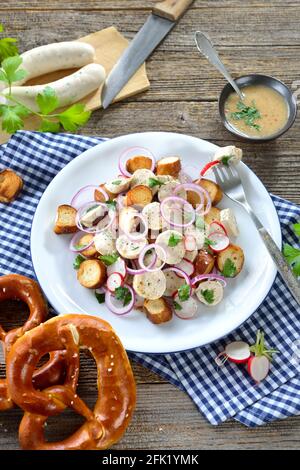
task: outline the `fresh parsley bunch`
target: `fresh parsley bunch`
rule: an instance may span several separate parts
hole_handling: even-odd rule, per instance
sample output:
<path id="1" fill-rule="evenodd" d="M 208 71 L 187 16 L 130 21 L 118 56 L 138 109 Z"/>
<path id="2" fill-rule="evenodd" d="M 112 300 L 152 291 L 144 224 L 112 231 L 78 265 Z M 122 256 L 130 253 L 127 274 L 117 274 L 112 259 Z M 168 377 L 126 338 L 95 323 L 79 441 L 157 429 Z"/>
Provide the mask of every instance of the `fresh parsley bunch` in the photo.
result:
<path id="1" fill-rule="evenodd" d="M 283 249 L 283 253 L 288 263 L 289 263 L 293 270 L 294 274 L 298 277 L 300 276 L 300 249 L 294 247 L 286 243 L 285 242 Z M 295 223 L 297 224 L 293 224 L 293 230 L 296 235 L 300 238 L 300 223 Z"/>
<path id="2" fill-rule="evenodd" d="M 30 115 L 36 115 L 40 120 L 40 124 L 38 130 L 41 132 L 58 132 L 62 129 L 72 132 L 77 131 L 79 127 L 85 125 L 90 118 L 91 112 L 85 110 L 85 106 L 79 103 L 74 104 L 62 112 L 57 113 L 53 112 L 59 107 L 59 101 L 52 87 L 46 86 L 41 93 L 37 95 L 36 101 L 38 108 L 37 112 L 19 102 L 13 95 L 12 90 L 12 84 L 26 77 L 26 71 L 20 67 L 22 63 L 22 59 L 20 55 L 13 56 L 4 58 L 1 63 L 0 76 L 0 81 L 4 83 L 9 90 L 8 94 L 0 93 L 0 95 L 6 99 L 6 104 L 0 104 L 0 117 L 2 121 L 2 130 L 12 134 L 17 131 L 24 128 L 24 118 Z M 0 54 L 3 49 L 0 42 Z"/>
<path id="3" fill-rule="evenodd" d="M 0 62 L 6 58 L 11 56 L 18 55 L 17 39 L 7 37 L 5 38 L 0 39 Z M 4 28 L 2 24 L 0 24 L 0 33 L 4 32 Z"/>

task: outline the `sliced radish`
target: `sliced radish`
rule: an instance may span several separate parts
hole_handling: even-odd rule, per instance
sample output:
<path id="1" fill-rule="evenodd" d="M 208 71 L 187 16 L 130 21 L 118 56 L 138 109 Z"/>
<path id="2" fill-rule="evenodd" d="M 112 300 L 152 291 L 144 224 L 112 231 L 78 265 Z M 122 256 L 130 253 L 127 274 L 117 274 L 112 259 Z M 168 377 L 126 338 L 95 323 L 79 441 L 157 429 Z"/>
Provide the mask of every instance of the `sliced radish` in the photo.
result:
<path id="1" fill-rule="evenodd" d="M 214 232 L 209 235 L 209 239 L 212 243 L 213 242 L 210 246 L 211 249 L 216 252 L 220 252 L 224 250 L 229 246 L 230 242 L 228 236 L 219 232 Z"/>
<path id="2" fill-rule="evenodd" d="M 116 272 L 114 272 L 108 277 L 107 282 L 107 286 L 108 290 L 112 293 L 119 287 L 121 287 L 124 283 L 124 278 L 120 273 Z"/>
<path id="3" fill-rule="evenodd" d="M 112 274 L 116 272 L 119 273 L 125 278 L 126 274 L 126 265 L 125 261 L 121 258 L 118 258 L 114 263 L 107 267 L 107 275 L 108 277 Z"/>
<path id="4" fill-rule="evenodd" d="M 209 229 L 209 233 L 219 232 L 227 236 L 228 235 L 225 227 L 221 222 L 217 221 L 214 221 L 210 224 Z"/>
<path id="5" fill-rule="evenodd" d="M 210 162 L 206 164 L 203 168 L 200 173 L 200 177 L 201 175 L 202 177 L 213 167 L 221 163 L 220 162 L 220 161 L 215 160 L 215 161 Z"/>
<path id="6" fill-rule="evenodd" d="M 270 363 L 269 359 L 265 356 L 252 356 L 248 361 L 247 369 L 252 378 L 258 383 L 265 379 L 267 376 L 269 372 L 270 367 Z"/>
<path id="7" fill-rule="evenodd" d="M 181 319 L 188 320 L 188 319 L 192 319 L 195 315 L 198 309 L 198 303 L 193 297 L 189 297 L 187 301 L 181 301 L 178 296 L 177 294 L 174 298 L 175 303 L 176 302 L 175 306 L 179 307 L 177 308 L 174 307 L 174 311 L 175 315 Z"/>
<path id="8" fill-rule="evenodd" d="M 185 258 L 183 258 L 179 263 L 175 265 L 175 267 L 180 269 L 183 271 L 190 277 L 193 275 L 194 271 L 195 270 L 194 265 L 192 262 Z M 181 274 L 177 273 L 176 274 L 177 276 L 181 278 L 183 277 Z"/>
<path id="9" fill-rule="evenodd" d="M 236 341 L 227 345 L 225 349 L 225 353 L 229 361 L 239 364 L 240 363 L 247 363 L 251 355 L 250 349 L 249 345 L 245 342 L 241 341 Z"/>
<path id="10" fill-rule="evenodd" d="M 197 246 L 195 237 L 192 235 L 186 235 L 184 239 L 184 242 L 186 251 L 191 252 L 198 248 L 197 247 Z"/>

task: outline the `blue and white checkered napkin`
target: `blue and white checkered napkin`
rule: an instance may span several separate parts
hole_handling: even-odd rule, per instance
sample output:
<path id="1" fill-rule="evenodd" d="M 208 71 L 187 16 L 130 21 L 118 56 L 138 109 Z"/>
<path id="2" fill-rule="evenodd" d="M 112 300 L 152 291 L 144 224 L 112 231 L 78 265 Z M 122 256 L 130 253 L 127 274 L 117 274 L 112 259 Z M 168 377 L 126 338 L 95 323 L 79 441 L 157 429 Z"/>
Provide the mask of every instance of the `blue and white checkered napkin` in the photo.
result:
<path id="1" fill-rule="evenodd" d="M 300 414 L 300 379 L 299 375 L 300 335 L 300 323 L 299 308 L 278 276 L 268 296 L 259 308 L 246 323 L 225 338 L 207 346 L 186 352 L 162 355 L 130 354 L 132 358 L 161 375 L 189 394 L 199 409 L 213 425 L 232 417 L 248 426 L 262 425 L 273 420 Z M 17 273 L 34 277 L 30 254 L 30 232 L 33 215 L 42 194 L 54 176 L 72 159 L 87 149 L 100 143 L 104 139 L 70 135 L 53 135 L 22 131 L 13 136 L 7 145 L 0 147 L 0 162 L 3 167 L 9 167 L 21 175 L 25 183 L 24 189 L 16 201 L 8 205 L 0 204 L 0 274 Z M 214 361 L 216 355 L 223 350 L 225 345 L 234 340 L 243 340 L 253 344 L 258 329 L 264 330 L 269 347 L 278 349 L 280 353 L 275 356 L 269 377 L 257 386 L 242 367 L 228 362 L 223 368 L 218 368 Z M 273 195 L 273 200 L 279 215 L 284 241 L 295 245 L 299 242 L 292 232 L 291 225 L 300 220 L 300 208 Z"/>

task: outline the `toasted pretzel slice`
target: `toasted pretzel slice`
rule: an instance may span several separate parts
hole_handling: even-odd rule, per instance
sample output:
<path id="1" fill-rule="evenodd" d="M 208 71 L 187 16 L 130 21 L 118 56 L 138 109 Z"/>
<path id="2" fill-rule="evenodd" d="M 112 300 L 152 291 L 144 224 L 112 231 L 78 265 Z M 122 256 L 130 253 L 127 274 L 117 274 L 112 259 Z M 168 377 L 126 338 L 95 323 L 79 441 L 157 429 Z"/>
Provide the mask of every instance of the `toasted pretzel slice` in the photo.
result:
<path id="1" fill-rule="evenodd" d="M 124 433 L 128 425 L 134 409 L 136 398 L 135 384 L 130 364 L 125 351 L 119 339 L 109 324 L 98 318 L 85 315 L 66 315 L 50 319 L 45 323 L 32 330 L 18 340 L 12 348 L 7 357 L 7 374 L 10 396 L 26 412 L 20 426 L 19 436 L 22 448 L 43 450 L 106 449 L 118 440 Z M 32 376 L 39 359 L 48 352 L 53 351 L 65 350 L 70 357 L 78 356 L 80 348 L 88 349 L 97 364 L 98 376 L 98 398 L 94 409 L 90 410 L 86 405 L 77 395 L 71 380 L 78 372 L 75 364 L 73 371 L 67 370 L 67 378 L 64 385 L 51 387 L 43 391 L 38 391 L 33 388 L 32 381 Z M 64 441 L 53 443 L 46 443 L 43 426 L 49 416 L 59 413 L 67 406 L 72 408 L 78 413 L 85 417 L 86 421 L 77 432 Z M 36 353 L 32 354 L 33 348 Z"/>
<path id="2" fill-rule="evenodd" d="M 23 181 L 20 176 L 19 176 L 13 171 L 9 169 L 4 169 L 6 170 L 0 171 L 0 203 L 9 203 L 13 201 L 19 194 L 23 187 Z"/>

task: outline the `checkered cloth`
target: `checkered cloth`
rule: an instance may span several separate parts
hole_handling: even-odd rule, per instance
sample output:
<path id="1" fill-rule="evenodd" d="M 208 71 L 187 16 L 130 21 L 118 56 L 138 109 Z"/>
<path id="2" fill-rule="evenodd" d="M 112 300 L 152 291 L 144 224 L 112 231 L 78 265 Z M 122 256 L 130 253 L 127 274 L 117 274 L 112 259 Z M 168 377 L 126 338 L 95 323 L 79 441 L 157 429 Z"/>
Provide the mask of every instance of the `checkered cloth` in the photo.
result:
<path id="1" fill-rule="evenodd" d="M 130 353 L 130 357 L 162 376 L 189 394 L 199 409 L 212 424 L 216 425 L 231 417 L 248 426 L 261 425 L 274 420 L 300 414 L 300 329 L 299 308 L 278 275 L 271 290 L 263 303 L 247 322 L 225 338 L 207 346 L 193 350 L 174 354 L 156 355 Z M 0 204 L 0 274 L 17 273 L 34 277 L 30 254 L 30 232 L 33 215 L 42 194 L 54 176 L 75 157 L 87 149 L 100 143 L 104 139 L 70 135 L 55 135 L 20 131 L 5 145 L 0 148 L 0 162 L 3 167 L 9 167 L 21 175 L 25 183 L 22 193 L 16 201 L 8 205 Z M 260 384 L 256 385 L 242 366 L 228 363 L 222 368 L 218 368 L 214 361 L 216 355 L 224 349 L 225 345 L 234 340 L 242 340 L 253 344 L 258 329 L 264 330 L 267 340 L 268 346 L 279 350 L 280 354 L 275 355 L 269 376 Z M 272 196 L 280 219 L 284 241 L 296 245 L 299 241 L 292 232 L 291 224 L 300 220 L 300 208 L 278 197 Z"/>

